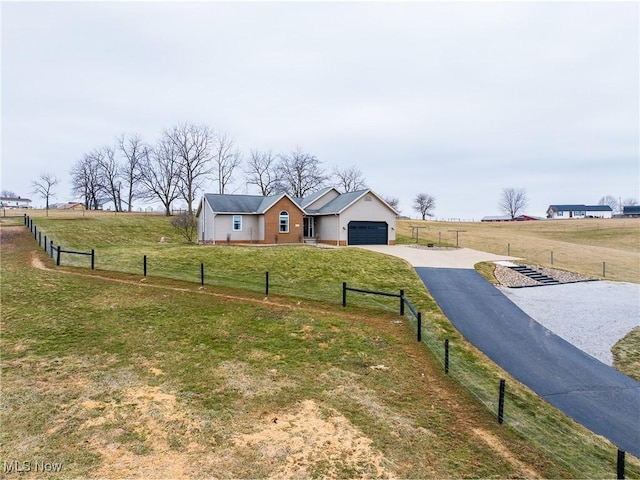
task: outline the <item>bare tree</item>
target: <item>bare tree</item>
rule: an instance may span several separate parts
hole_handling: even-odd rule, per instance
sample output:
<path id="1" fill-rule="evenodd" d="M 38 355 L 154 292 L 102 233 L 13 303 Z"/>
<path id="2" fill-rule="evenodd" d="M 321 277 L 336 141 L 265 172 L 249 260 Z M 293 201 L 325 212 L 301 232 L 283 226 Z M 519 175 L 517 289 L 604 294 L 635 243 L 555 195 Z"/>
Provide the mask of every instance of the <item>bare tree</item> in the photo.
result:
<path id="1" fill-rule="evenodd" d="M 213 166 L 214 178 L 218 185 L 218 194 L 224 194 L 227 186 L 232 182 L 232 178 L 234 171 L 241 163 L 241 157 L 232 140 L 225 134 L 221 134 L 216 137 L 214 150 L 212 155 L 214 167 Z"/>
<path id="2" fill-rule="evenodd" d="M 386 197 L 382 197 L 382 198 L 387 204 L 393 208 L 398 212 L 401 210 L 399 210 L 399 206 L 400 200 L 396 197 L 390 197 L 384 196 Z"/>
<path id="3" fill-rule="evenodd" d="M 5 189 L 4 189 L 0 191 L 0 196 L 5 197 L 12 198 L 16 198 L 19 196 L 13 191 Z"/>
<path id="4" fill-rule="evenodd" d="M 144 188 L 144 195 L 148 198 L 156 198 L 161 202 L 165 209 L 165 216 L 171 216 L 171 203 L 180 197 L 181 169 L 180 158 L 175 145 L 168 137 L 163 136 L 150 154 L 142 158 L 140 165 L 140 181 Z"/>
<path id="5" fill-rule="evenodd" d="M 247 168 L 245 172 L 247 184 L 255 185 L 260 189 L 260 193 L 264 196 L 269 196 L 277 189 L 279 182 L 277 167 L 277 157 L 273 155 L 271 151 L 265 152 L 256 151 L 252 150 L 247 164 Z"/>
<path id="6" fill-rule="evenodd" d="M 619 203 L 617 199 L 612 195 L 607 195 L 605 196 L 604 196 L 599 200 L 598 204 L 603 206 L 606 205 L 611 207 L 613 213 L 614 212 L 615 213 L 622 209 L 622 207 Z"/>
<path id="7" fill-rule="evenodd" d="M 422 220 L 425 220 L 427 216 L 433 216 L 431 212 L 435 207 L 436 203 L 435 197 L 425 193 L 420 193 L 415 197 L 413 206 L 414 210 L 420 213 Z"/>
<path id="8" fill-rule="evenodd" d="M 77 162 L 71 169 L 72 185 L 72 191 L 74 195 L 83 199 L 84 205 L 86 209 L 97 209 L 99 205 L 99 195 L 102 189 L 99 179 L 98 168 L 97 163 L 93 157 L 89 154 L 85 154 L 82 159 Z"/>
<path id="9" fill-rule="evenodd" d="M 527 207 L 528 200 L 525 188 L 515 188 L 511 187 L 509 188 L 503 188 L 499 200 L 498 205 L 503 212 L 509 215 L 512 219 L 516 217 L 520 211 Z"/>
<path id="10" fill-rule="evenodd" d="M 133 206 L 133 201 L 141 194 L 140 190 L 141 166 L 142 162 L 148 157 L 150 148 L 144 142 L 139 135 L 128 135 L 122 134 L 117 140 L 118 147 L 125 160 L 121 167 L 121 176 L 126 197 L 123 202 L 127 205 L 127 210 L 131 213 Z"/>
<path id="11" fill-rule="evenodd" d="M 337 183 L 344 193 L 354 192 L 366 188 L 364 177 L 361 170 L 355 166 L 345 167 L 346 168 L 335 167 L 333 170 L 333 174 L 337 181 Z"/>
<path id="12" fill-rule="evenodd" d="M 121 184 L 120 167 L 115 155 L 115 149 L 110 146 L 103 146 L 90 154 L 96 163 L 99 178 L 99 182 L 104 193 L 114 204 L 115 211 L 118 212 L 122 211 L 121 190 Z"/>
<path id="13" fill-rule="evenodd" d="M 193 213 L 193 204 L 197 191 L 201 188 L 204 181 L 210 174 L 209 161 L 210 163 L 213 138 L 213 134 L 209 126 L 184 123 L 175 126 L 170 130 L 164 130 L 164 137 L 173 144 L 174 150 L 180 163 L 180 180 L 179 187 L 182 198 L 186 201 L 189 213 Z"/>
<path id="14" fill-rule="evenodd" d="M 628 197 L 622 200 L 622 207 L 627 206 L 636 206 L 639 204 L 638 199 L 632 197 Z"/>
<path id="15" fill-rule="evenodd" d="M 300 198 L 308 194 L 321 188 L 328 179 L 330 178 L 321 167 L 321 161 L 314 156 L 304 152 L 298 147 L 288 155 L 280 155 L 278 167 L 278 176 L 280 180 L 278 190 Z"/>
<path id="16" fill-rule="evenodd" d="M 49 199 L 56 195 L 52 190 L 54 186 L 58 184 L 59 180 L 52 174 L 47 172 L 40 175 L 38 179 L 32 182 L 33 193 L 40 195 L 44 199 L 46 204 L 46 214 L 48 217 L 49 203 Z"/>

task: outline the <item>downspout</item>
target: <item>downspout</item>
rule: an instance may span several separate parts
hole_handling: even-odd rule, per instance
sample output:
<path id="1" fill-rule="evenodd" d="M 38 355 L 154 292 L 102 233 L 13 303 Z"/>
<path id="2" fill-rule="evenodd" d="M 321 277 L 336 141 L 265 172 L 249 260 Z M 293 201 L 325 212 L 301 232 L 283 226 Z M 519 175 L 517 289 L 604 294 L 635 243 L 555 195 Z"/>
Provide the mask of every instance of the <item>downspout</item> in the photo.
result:
<path id="1" fill-rule="evenodd" d="M 201 206 L 200 211 L 202 215 L 202 229 L 201 240 L 204 245 L 205 238 L 206 222 L 205 201 L 203 196 L 203 198 L 201 202 Z"/>
<path id="2" fill-rule="evenodd" d="M 337 232 L 336 245 L 339 246 L 340 246 L 340 218 L 339 214 L 336 213 L 337 223 Z"/>

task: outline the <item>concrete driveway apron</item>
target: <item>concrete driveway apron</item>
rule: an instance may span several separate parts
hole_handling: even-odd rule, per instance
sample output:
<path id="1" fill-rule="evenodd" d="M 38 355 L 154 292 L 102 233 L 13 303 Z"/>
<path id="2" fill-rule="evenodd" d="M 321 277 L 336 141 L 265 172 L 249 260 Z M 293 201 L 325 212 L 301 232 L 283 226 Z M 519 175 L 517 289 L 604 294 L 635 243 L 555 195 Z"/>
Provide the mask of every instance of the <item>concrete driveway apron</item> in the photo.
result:
<path id="1" fill-rule="evenodd" d="M 511 375 L 569 416 L 594 432 L 607 438 L 620 449 L 640 458 L 640 384 L 583 352 L 545 328 L 521 310 L 502 293 L 472 269 L 476 262 L 514 259 L 468 249 L 434 251 L 404 246 L 374 246 L 367 249 L 403 258 L 412 265 L 443 312 L 462 335 Z"/>

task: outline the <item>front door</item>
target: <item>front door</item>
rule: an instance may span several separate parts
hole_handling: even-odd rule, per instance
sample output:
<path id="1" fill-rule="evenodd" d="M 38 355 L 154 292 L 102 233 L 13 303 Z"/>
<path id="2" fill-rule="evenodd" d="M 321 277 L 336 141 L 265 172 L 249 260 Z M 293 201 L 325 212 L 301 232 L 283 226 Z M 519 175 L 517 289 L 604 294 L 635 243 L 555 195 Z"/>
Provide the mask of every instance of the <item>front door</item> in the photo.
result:
<path id="1" fill-rule="evenodd" d="M 303 220 L 303 234 L 305 238 L 314 238 L 315 234 L 314 233 L 314 217 L 304 217 Z"/>

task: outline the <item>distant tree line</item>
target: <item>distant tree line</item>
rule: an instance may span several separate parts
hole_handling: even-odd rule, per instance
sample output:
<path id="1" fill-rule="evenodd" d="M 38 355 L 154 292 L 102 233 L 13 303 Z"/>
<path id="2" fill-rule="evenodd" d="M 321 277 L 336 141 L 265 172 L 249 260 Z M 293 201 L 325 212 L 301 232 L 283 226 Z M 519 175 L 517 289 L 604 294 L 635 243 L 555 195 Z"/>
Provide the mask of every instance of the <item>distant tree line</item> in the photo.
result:
<path id="1" fill-rule="evenodd" d="M 630 197 L 623 199 L 617 199 L 612 195 L 605 195 L 599 200 L 598 205 L 606 205 L 611 207 L 613 213 L 622 213 L 625 206 L 634 206 L 638 205 L 638 199 Z"/>
<path id="2" fill-rule="evenodd" d="M 246 192 L 250 190 L 264 196 L 286 193 L 299 199 L 329 185 L 334 186 L 343 193 L 357 191 L 367 187 L 363 172 L 355 165 L 325 169 L 320 159 L 298 146 L 286 153 L 275 153 L 269 150 L 251 150 L 245 159 L 235 141 L 225 133 L 215 131 L 205 124 L 182 123 L 163 130 L 155 143 L 146 142 L 140 135 L 127 133 L 117 136 L 112 143 L 103 145 L 83 154 L 70 170 L 72 195 L 83 202 L 85 208 L 90 210 L 101 209 L 105 203 L 113 204 L 115 211 L 132 211 L 136 202 L 160 202 L 167 217 L 171 215 L 175 201 L 184 201 L 188 215 L 193 215 L 197 196 L 214 184 L 216 194 L 237 193 L 241 188 L 234 185 L 244 184 Z M 49 173 L 43 173 L 32 183 L 33 191 L 44 199 L 48 211 L 50 199 L 54 196 L 53 188 L 60 180 Z M 436 198 L 423 192 L 415 196 L 413 208 L 424 219 L 432 216 Z M 400 200 L 396 197 L 381 195 L 382 199 L 399 213 Z"/>
<path id="3" fill-rule="evenodd" d="M 149 144 L 136 134 L 121 134 L 113 144 L 98 147 L 82 156 L 71 169 L 72 193 L 82 200 L 86 209 L 99 209 L 103 203 L 112 202 L 116 211 L 132 211 L 135 201 L 157 201 L 162 204 L 166 215 L 171 215 L 172 204 L 179 199 L 186 203 L 188 212 L 193 213 L 197 195 L 213 181 L 218 194 L 228 193 L 234 182 L 244 180 L 244 184 L 264 196 L 281 193 L 286 193 L 294 197 L 303 197 L 332 183 L 345 193 L 367 188 L 362 171 L 354 166 L 336 167 L 329 173 L 318 158 L 298 147 L 287 153 L 274 154 L 270 151 L 251 150 L 245 162 L 234 140 L 224 133 L 216 132 L 206 125 L 183 123 L 164 130 L 155 144 Z M 398 199 L 391 198 L 388 203 L 397 208 Z"/>

